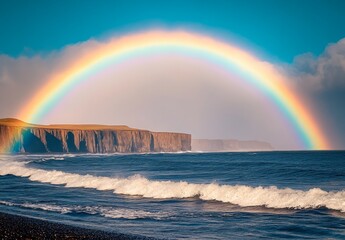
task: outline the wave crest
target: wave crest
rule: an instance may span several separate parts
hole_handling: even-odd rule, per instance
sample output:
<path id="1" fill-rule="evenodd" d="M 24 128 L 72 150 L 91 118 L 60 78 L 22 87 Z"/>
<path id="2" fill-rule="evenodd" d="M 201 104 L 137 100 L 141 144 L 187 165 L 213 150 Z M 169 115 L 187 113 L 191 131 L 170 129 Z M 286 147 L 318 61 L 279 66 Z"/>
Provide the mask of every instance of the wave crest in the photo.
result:
<path id="1" fill-rule="evenodd" d="M 274 186 L 268 187 L 254 187 L 242 185 L 220 185 L 215 183 L 205 184 L 196 184 L 183 181 L 178 182 L 172 181 L 160 181 L 150 180 L 140 175 L 136 175 L 126 178 L 116 178 L 87 175 L 82 175 L 53 170 L 51 171 L 25 167 L 24 163 L 14 162 L 10 163 L 1 163 L 0 175 L 5 175 L 9 174 L 21 177 L 26 177 L 33 181 L 45 183 L 66 185 L 64 187 L 90 188 L 100 190 L 110 190 L 117 194 L 138 195 L 147 198 L 154 198 L 165 199 L 176 198 L 174 199 L 196 197 L 206 201 L 214 200 L 226 203 L 236 204 L 242 207 L 257 206 L 262 206 L 270 208 L 281 208 L 302 209 L 326 207 L 326 208 L 345 212 L 345 191 L 332 192 L 328 192 L 318 188 L 313 188 L 307 191 L 299 190 L 288 188 L 280 189 Z"/>

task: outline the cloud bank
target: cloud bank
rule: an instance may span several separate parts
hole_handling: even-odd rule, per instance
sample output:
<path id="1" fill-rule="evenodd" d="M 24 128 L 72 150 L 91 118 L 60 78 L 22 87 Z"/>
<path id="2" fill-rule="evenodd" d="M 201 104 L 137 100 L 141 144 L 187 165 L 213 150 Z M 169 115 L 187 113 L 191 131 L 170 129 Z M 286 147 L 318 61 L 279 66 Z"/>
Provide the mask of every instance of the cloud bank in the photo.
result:
<path id="1" fill-rule="evenodd" d="M 65 96 L 59 104 L 43 119 L 41 123 L 90 123 L 121 124 L 158 131 L 178 131 L 192 133 L 195 138 L 228 138 L 260 140 L 271 142 L 276 148 L 295 149 L 300 147 L 300 143 L 296 142 L 294 134 L 286 126 L 287 122 L 262 94 L 243 84 L 239 77 L 228 73 L 207 62 L 189 57 L 171 54 L 163 54 L 137 59 L 119 66 L 111 66 L 96 74 Z M 345 38 L 335 44 L 329 45 L 321 55 L 317 57 L 310 54 L 304 54 L 295 58 L 294 62 L 283 67 L 285 72 L 317 111 L 317 116 L 321 119 L 335 146 L 339 148 L 345 148 L 342 138 L 345 134 L 345 111 L 342 106 L 345 102 Z M 15 117 L 19 111 L 52 74 L 63 69 L 103 43 L 102 41 L 91 40 L 69 46 L 47 54 L 38 54 L 31 57 L 23 56 L 16 58 L 0 54 L 0 117 Z"/>
<path id="2" fill-rule="evenodd" d="M 314 56 L 310 53 L 305 54 L 298 56 L 294 59 L 293 68 L 294 73 L 298 79 L 301 85 L 303 85 L 307 90 L 316 92 L 319 91 L 329 90 L 339 88 L 345 88 L 345 38 L 334 44 L 330 44 L 320 56 Z"/>
<path id="3" fill-rule="evenodd" d="M 319 56 L 315 56 L 310 53 L 304 54 L 296 57 L 292 65 L 287 68 L 290 78 L 296 81 L 297 85 L 310 100 L 317 110 L 318 118 L 322 119 L 324 123 L 323 126 L 324 126 L 332 141 L 333 147 L 344 149 L 345 147 L 345 38 L 336 43 L 330 44 L 326 47 L 323 53 Z"/>

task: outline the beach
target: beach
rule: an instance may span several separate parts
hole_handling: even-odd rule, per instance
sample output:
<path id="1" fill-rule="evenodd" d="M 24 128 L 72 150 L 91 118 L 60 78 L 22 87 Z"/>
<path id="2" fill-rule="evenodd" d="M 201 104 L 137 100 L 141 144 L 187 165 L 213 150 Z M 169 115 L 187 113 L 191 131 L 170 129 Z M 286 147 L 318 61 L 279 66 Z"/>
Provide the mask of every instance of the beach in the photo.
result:
<path id="1" fill-rule="evenodd" d="M 1 239 L 70 239 L 92 239 L 103 240 L 107 239 L 130 240 L 147 240 L 153 238 L 149 238 L 138 236 L 134 236 L 111 232 L 107 232 L 98 230 L 94 230 L 72 226 L 31 218 L 0 212 L 0 233 Z"/>

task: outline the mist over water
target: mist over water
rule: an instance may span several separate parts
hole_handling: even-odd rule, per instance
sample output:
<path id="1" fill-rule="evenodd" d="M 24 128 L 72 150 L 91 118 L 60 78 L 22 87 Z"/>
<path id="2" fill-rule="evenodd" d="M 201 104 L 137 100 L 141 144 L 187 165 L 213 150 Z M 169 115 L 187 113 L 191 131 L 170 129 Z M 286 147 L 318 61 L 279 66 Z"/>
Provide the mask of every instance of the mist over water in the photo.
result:
<path id="1" fill-rule="evenodd" d="M 62 99 L 57 106 L 47 113 L 42 121 L 47 124 L 56 123 L 85 123 L 122 124 L 137 128 L 148 129 L 152 131 L 166 131 L 192 133 L 193 138 L 256 140 L 271 142 L 276 149 L 302 149 L 303 145 L 299 140 L 298 134 L 277 104 L 261 91 L 247 82 L 246 78 L 235 71 L 231 72 L 204 59 L 169 52 L 169 54 L 155 54 L 151 56 L 139 57 L 134 60 L 121 64 L 121 66 L 111 65 L 100 73 L 89 76 L 85 82 L 76 88 Z M 80 108 L 80 106 L 88 106 L 92 111 Z M 283 133 L 286 138 L 280 138 Z M 74 109 L 80 109 L 77 113 Z"/>
<path id="2" fill-rule="evenodd" d="M 277 237 L 278 232 L 283 237 L 345 237 L 345 165 L 344 160 L 345 152 L 261 152 L 259 153 L 206 153 L 103 155 L 86 154 L 82 155 L 36 155 L 0 156 L 0 210 L 13 212 L 56 221 L 111 231 L 115 230 L 155 237 L 208 239 L 213 238 L 226 239 L 248 234 L 247 238 L 258 237 Z M 298 229 L 302 227 L 307 230 L 302 233 Z M 332 221 L 332 227 L 327 225 L 327 221 Z M 252 226 L 249 230 L 247 224 Z"/>

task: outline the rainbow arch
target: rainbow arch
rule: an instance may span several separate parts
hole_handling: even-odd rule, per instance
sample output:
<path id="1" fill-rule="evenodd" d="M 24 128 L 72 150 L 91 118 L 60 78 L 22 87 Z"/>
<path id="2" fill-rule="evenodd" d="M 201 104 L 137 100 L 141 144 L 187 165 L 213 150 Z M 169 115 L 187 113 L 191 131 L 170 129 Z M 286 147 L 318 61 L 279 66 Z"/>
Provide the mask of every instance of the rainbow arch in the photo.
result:
<path id="1" fill-rule="evenodd" d="M 304 144 L 306 149 L 329 149 L 330 145 L 326 137 L 321 130 L 320 125 L 309 109 L 303 105 L 303 100 L 289 88 L 284 79 L 271 65 L 261 61 L 249 52 L 228 43 L 203 34 L 185 31 L 175 31 L 153 30 L 154 31 L 141 32 L 127 35 L 113 39 L 103 44 L 84 56 L 65 70 L 51 76 L 47 82 L 28 103 L 21 110 L 18 115 L 19 118 L 27 122 L 36 122 L 52 109 L 65 94 L 87 78 L 91 74 L 96 72 L 110 64 L 115 64 L 132 58 L 142 54 L 149 54 L 153 52 L 170 50 L 183 52 L 181 53 L 205 58 L 214 62 L 229 71 L 235 71 L 244 76 L 243 80 L 257 88 L 265 94 L 280 110 L 292 125 L 300 139 Z"/>

